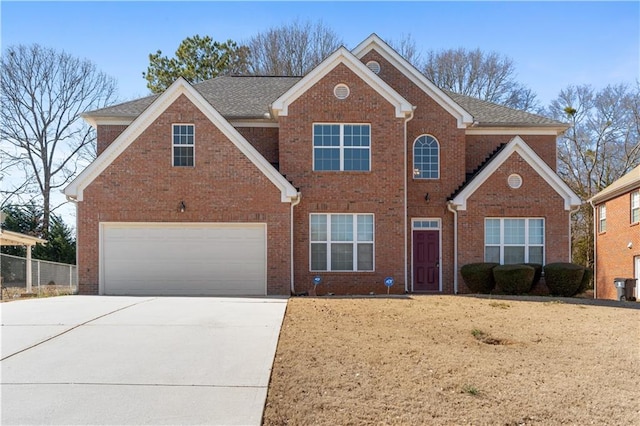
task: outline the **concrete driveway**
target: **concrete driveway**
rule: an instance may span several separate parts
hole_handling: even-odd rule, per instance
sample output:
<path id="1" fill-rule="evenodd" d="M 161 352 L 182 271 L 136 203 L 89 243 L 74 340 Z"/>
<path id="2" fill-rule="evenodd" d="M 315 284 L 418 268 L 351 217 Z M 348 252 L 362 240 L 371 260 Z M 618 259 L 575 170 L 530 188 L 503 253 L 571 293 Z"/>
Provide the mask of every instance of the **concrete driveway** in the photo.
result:
<path id="1" fill-rule="evenodd" d="M 66 296 L 62 297 L 16 301 L 1 304 L 1 424 L 84 424 L 136 425 L 149 424 L 229 424 L 260 425 L 273 360 L 286 305 L 286 299 L 256 298 L 217 298 Z"/>

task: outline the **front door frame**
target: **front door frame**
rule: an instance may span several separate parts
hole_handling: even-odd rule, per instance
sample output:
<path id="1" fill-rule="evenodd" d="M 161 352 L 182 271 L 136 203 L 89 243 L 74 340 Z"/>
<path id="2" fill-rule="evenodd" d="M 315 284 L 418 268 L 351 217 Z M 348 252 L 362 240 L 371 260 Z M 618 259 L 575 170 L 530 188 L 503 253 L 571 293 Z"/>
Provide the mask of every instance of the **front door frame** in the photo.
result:
<path id="1" fill-rule="evenodd" d="M 414 250 L 413 231 L 438 231 L 439 247 L 438 260 L 439 264 L 438 273 L 438 279 L 439 283 L 438 292 L 442 292 L 443 283 L 442 280 L 442 226 L 441 218 L 412 218 L 411 221 L 411 291 L 415 293 L 414 286 Z"/>

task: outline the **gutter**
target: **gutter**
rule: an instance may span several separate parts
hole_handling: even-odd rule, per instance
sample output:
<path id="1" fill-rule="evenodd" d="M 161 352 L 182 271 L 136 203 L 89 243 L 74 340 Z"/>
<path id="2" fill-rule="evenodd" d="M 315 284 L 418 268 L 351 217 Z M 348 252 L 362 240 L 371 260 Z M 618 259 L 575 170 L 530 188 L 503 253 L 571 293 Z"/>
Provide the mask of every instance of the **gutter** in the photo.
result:
<path id="1" fill-rule="evenodd" d="M 76 244 L 76 251 L 75 255 L 76 259 L 76 284 L 77 286 L 76 290 L 76 294 L 78 294 L 80 290 L 79 273 L 80 269 L 77 265 L 79 265 L 79 250 L 77 250 L 78 238 L 79 229 L 78 226 L 79 217 L 78 210 L 78 201 L 76 197 L 65 194 L 66 200 L 74 204 L 76 212 L 75 216 Z"/>
<path id="2" fill-rule="evenodd" d="M 408 163 L 408 158 L 407 123 L 414 118 L 414 112 L 417 106 L 412 106 L 412 110 L 409 116 L 404 120 L 404 281 L 405 293 L 409 293 L 408 266 L 408 223 Z"/>
<path id="3" fill-rule="evenodd" d="M 454 217 L 454 257 L 453 255 L 454 261 L 454 294 L 458 294 L 458 221 L 457 210 L 453 206 L 452 202 L 447 202 L 447 209 L 453 213 Z"/>

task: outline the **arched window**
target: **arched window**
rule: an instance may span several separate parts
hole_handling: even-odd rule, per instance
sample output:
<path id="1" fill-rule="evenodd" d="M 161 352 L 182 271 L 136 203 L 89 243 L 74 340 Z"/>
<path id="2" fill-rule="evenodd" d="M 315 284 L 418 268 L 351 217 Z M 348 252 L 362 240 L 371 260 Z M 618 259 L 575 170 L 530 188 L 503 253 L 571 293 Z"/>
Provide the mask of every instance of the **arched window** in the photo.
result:
<path id="1" fill-rule="evenodd" d="M 415 140 L 413 152 L 414 156 L 413 161 L 414 179 L 439 179 L 439 143 L 433 136 L 427 135 L 422 135 Z"/>

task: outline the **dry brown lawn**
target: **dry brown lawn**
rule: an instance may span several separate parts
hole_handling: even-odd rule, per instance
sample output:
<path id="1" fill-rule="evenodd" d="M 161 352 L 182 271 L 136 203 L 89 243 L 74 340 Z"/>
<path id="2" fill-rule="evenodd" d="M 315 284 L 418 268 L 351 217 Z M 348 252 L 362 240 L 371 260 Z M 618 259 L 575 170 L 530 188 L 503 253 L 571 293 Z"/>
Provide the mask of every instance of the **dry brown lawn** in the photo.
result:
<path id="1" fill-rule="evenodd" d="M 2 287 L 2 297 L 0 302 L 6 302 L 33 297 L 52 297 L 73 294 L 73 290 L 67 285 L 65 286 L 59 285 L 46 285 L 39 288 L 37 286 L 33 286 L 33 292 L 27 295 L 25 287 Z"/>
<path id="2" fill-rule="evenodd" d="M 264 414 L 264 425 L 325 425 L 400 424 L 406 425 L 545 425 L 566 424 L 579 425 L 640 425 L 640 310 L 631 308 L 570 304 L 558 299 L 546 298 L 544 302 L 453 296 L 412 296 L 383 298 L 292 298 L 289 302 L 279 341 Z"/>

